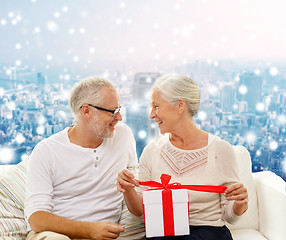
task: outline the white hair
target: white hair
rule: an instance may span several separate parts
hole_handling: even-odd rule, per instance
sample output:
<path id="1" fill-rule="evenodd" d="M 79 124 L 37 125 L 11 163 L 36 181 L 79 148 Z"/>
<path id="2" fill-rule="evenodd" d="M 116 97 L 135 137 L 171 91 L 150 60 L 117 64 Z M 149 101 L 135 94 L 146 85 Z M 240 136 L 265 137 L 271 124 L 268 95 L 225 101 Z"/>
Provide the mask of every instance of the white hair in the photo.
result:
<path id="1" fill-rule="evenodd" d="M 157 90 L 162 96 L 165 100 L 174 105 L 178 100 L 183 99 L 185 100 L 189 110 L 192 116 L 196 115 L 199 109 L 200 105 L 200 98 L 199 89 L 197 83 L 190 78 L 186 76 L 174 73 L 169 73 L 171 74 L 166 74 L 158 78 L 152 87 L 151 91 L 153 92 Z"/>
<path id="2" fill-rule="evenodd" d="M 70 98 L 70 107 L 72 111 L 76 118 L 80 109 L 83 104 L 91 104 L 95 105 L 100 104 L 103 100 L 101 95 L 101 91 L 103 87 L 107 87 L 116 91 L 115 87 L 112 82 L 100 77 L 90 77 L 92 78 L 83 79 L 80 83 L 76 84 L 71 93 Z"/>

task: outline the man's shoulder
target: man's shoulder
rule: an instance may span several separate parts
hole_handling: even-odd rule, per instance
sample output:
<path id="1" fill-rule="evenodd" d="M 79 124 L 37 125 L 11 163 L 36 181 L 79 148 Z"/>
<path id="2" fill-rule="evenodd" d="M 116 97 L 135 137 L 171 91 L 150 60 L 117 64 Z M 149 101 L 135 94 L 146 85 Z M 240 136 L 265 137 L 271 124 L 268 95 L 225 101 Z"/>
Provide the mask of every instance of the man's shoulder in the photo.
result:
<path id="1" fill-rule="evenodd" d="M 47 145 L 51 145 L 61 143 L 65 142 L 64 141 L 67 130 L 67 128 L 50 136 L 42 140 L 37 144 L 38 146 Z"/>
<path id="2" fill-rule="evenodd" d="M 133 135 L 131 130 L 125 123 L 121 122 L 119 122 L 116 126 L 115 132 L 115 136 L 120 136 L 124 135 L 122 136 L 130 135 L 132 136 Z"/>
<path id="3" fill-rule="evenodd" d="M 123 122 L 118 122 L 116 126 L 116 129 L 131 129 Z"/>

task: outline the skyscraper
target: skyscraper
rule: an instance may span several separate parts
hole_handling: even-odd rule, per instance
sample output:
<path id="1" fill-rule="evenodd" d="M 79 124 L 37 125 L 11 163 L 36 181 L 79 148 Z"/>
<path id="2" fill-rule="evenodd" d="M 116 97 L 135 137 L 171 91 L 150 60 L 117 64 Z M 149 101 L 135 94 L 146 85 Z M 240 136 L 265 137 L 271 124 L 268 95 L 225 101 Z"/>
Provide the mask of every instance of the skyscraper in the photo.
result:
<path id="1" fill-rule="evenodd" d="M 160 73 L 154 72 L 142 72 L 140 73 L 136 73 L 134 78 L 133 91 L 133 95 L 134 99 L 141 101 L 146 102 L 149 104 L 149 91 L 151 87 L 155 81 L 160 75 Z"/>
<path id="2" fill-rule="evenodd" d="M 141 73 L 136 73 L 134 79 L 132 90 L 134 100 L 128 104 L 127 103 L 126 110 L 126 122 L 132 130 L 136 141 L 137 147 L 136 145 L 138 157 L 140 156 L 144 147 L 148 144 L 148 140 L 158 136 L 158 131 L 152 126 L 153 120 L 149 119 L 150 110 L 149 106 L 150 102 L 150 91 L 149 93 L 151 87 L 155 81 L 160 75 L 160 73 L 152 72 L 143 72 Z"/>
<path id="3" fill-rule="evenodd" d="M 224 86 L 223 86 L 221 94 L 221 108 L 223 111 L 224 112 L 233 112 L 233 108 L 235 101 L 235 90 L 233 85 L 226 85 Z"/>
<path id="4" fill-rule="evenodd" d="M 246 87 L 246 91 L 244 92 L 239 92 L 238 97 L 239 101 L 246 101 L 248 105 L 248 112 L 253 113 L 257 112 L 257 111 L 256 107 L 258 103 L 262 101 L 262 77 L 252 72 L 245 72 L 240 76 L 239 87 Z"/>
<path id="5" fill-rule="evenodd" d="M 42 73 L 38 72 L 37 75 L 37 86 L 39 90 L 44 91 L 45 87 L 46 79 L 44 75 Z"/>

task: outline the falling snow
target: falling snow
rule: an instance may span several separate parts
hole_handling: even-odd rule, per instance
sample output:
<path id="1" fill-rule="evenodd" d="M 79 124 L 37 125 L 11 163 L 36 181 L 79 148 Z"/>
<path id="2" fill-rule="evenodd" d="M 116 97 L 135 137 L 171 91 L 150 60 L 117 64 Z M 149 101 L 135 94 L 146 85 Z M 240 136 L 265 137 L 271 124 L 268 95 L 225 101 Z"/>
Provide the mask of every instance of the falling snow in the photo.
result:
<path id="1" fill-rule="evenodd" d="M 131 85 L 135 74 L 142 71 L 161 73 L 175 71 L 189 75 L 200 83 L 201 91 L 201 108 L 196 117 L 202 126 L 216 134 L 224 136 L 229 127 L 233 127 L 233 139 L 238 139 L 236 143 L 247 144 L 255 149 L 254 155 L 258 158 L 265 156 L 265 148 L 272 151 L 268 154 L 280 154 L 285 144 L 286 119 L 285 106 L 285 85 L 280 83 L 286 79 L 285 67 L 280 63 L 285 57 L 286 32 L 280 29 L 286 29 L 285 9 L 262 1 L 255 0 L 253 4 L 246 4 L 241 1 L 187 1 L 179 0 L 137 1 L 130 0 L 122 1 L 99 1 L 87 0 L 80 3 L 76 1 L 56 1 L 52 4 L 47 4 L 43 1 L 31 0 L 14 4 L 7 2 L 7 7 L 1 8 L 0 29 L 1 38 L 0 51 L 0 78 L 7 80 L 27 79 L 41 72 L 50 86 L 47 96 L 26 94 L 35 91 L 32 84 L 24 84 L 12 90 L 21 93 L 19 99 L 13 100 L 13 94 L 0 85 L 1 116 L 12 123 L 17 112 L 26 108 L 46 108 L 47 113 L 40 114 L 33 121 L 37 123 L 33 134 L 39 134 L 38 139 L 53 131 L 48 127 L 50 118 L 56 118 L 59 130 L 69 118 L 66 112 L 43 106 L 47 99 L 54 99 L 53 105 L 60 108 L 68 105 L 68 83 L 74 82 L 84 77 L 96 74 L 117 81 L 121 92 L 127 93 L 125 103 L 130 105 L 130 113 L 135 114 L 142 113 L 141 105 L 131 99 L 134 90 Z M 262 79 L 263 83 L 259 97 L 255 96 L 254 113 L 248 114 L 249 102 L 247 98 L 253 94 L 253 87 L 241 80 L 244 72 L 253 72 L 256 77 Z M 10 163 L 13 159 L 14 153 L 12 148 L 1 148 L 0 163 Z M 10 140 L 21 146 L 32 136 L 14 133 Z M 139 127 L 136 137 L 147 141 L 149 132 Z M 230 100 L 222 105 L 222 93 L 224 89 Z M 150 94 L 145 88 L 142 94 L 144 101 L 149 101 Z M 144 84 L 151 86 L 153 79 L 146 77 Z M 53 93 L 54 84 L 59 84 L 57 94 Z M 150 124 L 150 129 L 157 130 L 157 124 Z M 19 107 L 19 102 L 25 102 L 26 106 Z M 230 84 L 232 88 L 224 87 Z M 259 143 L 264 147 L 258 148 Z"/>

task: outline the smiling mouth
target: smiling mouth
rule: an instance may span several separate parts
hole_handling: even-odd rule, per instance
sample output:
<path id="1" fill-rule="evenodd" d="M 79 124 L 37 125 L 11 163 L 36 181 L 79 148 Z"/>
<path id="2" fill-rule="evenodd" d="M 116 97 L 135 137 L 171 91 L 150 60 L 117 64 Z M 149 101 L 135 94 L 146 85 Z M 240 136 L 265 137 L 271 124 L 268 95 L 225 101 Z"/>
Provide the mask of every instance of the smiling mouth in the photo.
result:
<path id="1" fill-rule="evenodd" d="M 113 123 L 111 123 L 108 125 L 114 128 L 116 126 L 117 122 Z"/>

